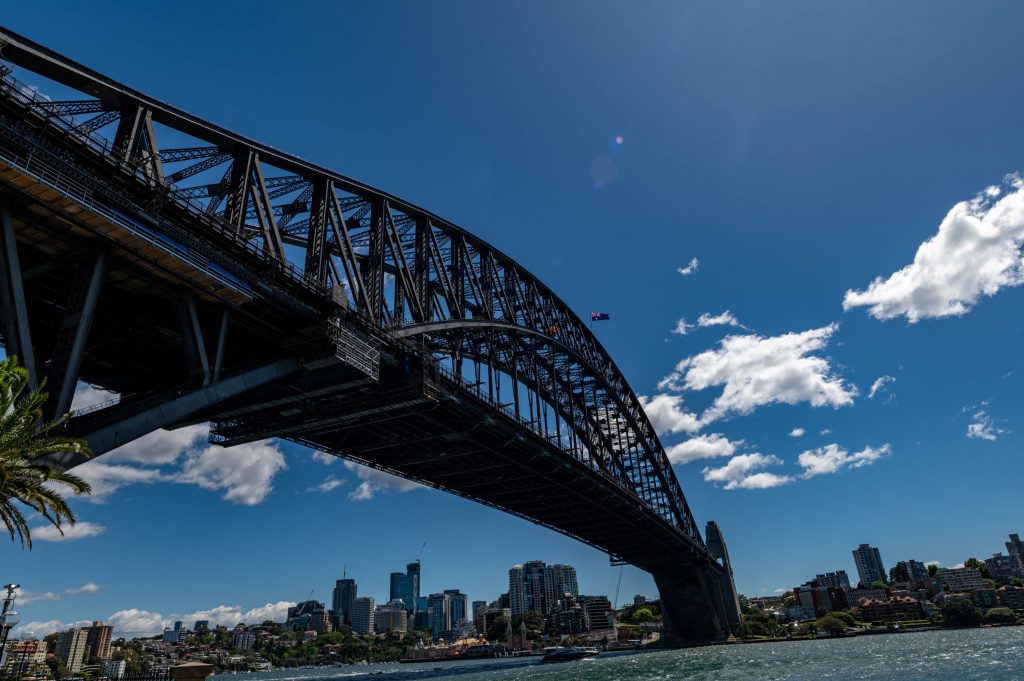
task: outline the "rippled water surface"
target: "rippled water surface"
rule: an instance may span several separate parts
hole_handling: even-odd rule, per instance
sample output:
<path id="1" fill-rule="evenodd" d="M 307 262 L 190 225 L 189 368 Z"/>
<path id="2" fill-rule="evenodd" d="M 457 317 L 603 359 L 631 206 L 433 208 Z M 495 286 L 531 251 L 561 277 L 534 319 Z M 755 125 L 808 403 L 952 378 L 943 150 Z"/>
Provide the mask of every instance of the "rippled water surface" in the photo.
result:
<path id="1" fill-rule="evenodd" d="M 866 679 L 892 681 L 925 680 L 960 681 L 964 680 L 1013 681 L 1024 679 L 1024 627 L 1000 628 L 868 636 L 847 639 L 726 646 L 646 653 L 609 655 L 595 659 L 559 664 L 539 665 L 535 658 L 446 663 L 368 665 L 246 674 L 241 676 L 222 675 L 211 677 L 212 681 L 324 681 L 343 679 L 394 681 L 454 677 L 461 681 L 534 679 L 540 681 L 659 681 L 673 679 L 716 680 L 771 680 Z"/>

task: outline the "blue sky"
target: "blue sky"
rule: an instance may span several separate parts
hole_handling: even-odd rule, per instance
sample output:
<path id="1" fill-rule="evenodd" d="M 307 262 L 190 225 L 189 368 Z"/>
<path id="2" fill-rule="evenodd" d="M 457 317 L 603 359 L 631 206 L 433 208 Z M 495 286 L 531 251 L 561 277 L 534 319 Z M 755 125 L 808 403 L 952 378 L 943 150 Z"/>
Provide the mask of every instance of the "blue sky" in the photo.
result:
<path id="1" fill-rule="evenodd" d="M 203 117 L 407 198 L 473 231 L 527 266 L 579 312 L 610 312 L 595 329 L 638 393 L 646 395 L 695 516 L 718 521 L 730 546 L 740 591 L 769 594 L 826 570 L 853 569 L 850 551 L 863 541 L 879 547 L 886 565 L 908 558 L 951 564 L 1000 550 L 1008 532 L 1022 531 L 1019 489 L 1024 281 L 1020 250 L 1024 221 L 1020 183 L 1007 175 L 1024 170 L 1024 95 L 1017 85 L 1022 7 L 1015 3 L 888 2 L 368 3 L 191 3 L 146 7 L 109 3 L 23 3 L 5 10 L 5 25 L 128 84 Z M 88 537 L 38 544 L 31 553 L 4 548 L 3 577 L 42 597 L 21 606 L 25 620 L 48 624 L 112 618 L 123 631 L 152 631 L 173 615 L 212 611 L 223 621 L 280 612 L 280 602 L 325 598 L 345 565 L 362 593 L 387 598 L 387 576 L 423 551 L 424 589 L 462 588 L 473 599 L 493 599 L 507 587 L 507 567 L 529 559 L 575 564 L 586 593 L 612 592 L 616 573 L 604 555 L 538 527 L 436 491 L 404 488 L 283 442 L 223 455 L 204 446 L 201 430 L 149 439 L 92 472 L 99 498 L 74 503 Z M 648 575 L 627 567 L 619 599 L 656 591 Z"/>

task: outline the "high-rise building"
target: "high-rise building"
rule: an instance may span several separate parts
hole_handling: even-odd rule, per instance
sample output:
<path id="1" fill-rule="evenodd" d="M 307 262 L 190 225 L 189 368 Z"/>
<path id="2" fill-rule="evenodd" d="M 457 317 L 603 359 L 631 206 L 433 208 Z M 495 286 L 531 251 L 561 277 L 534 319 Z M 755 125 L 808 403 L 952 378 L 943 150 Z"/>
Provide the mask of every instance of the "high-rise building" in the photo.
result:
<path id="1" fill-rule="evenodd" d="M 81 671 L 87 649 L 88 628 L 72 629 L 59 633 L 56 642 L 55 653 L 65 664 L 70 672 L 75 673 Z"/>
<path id="2" fill-rule="evenodd" d="M 390 576 L 390 601 L 401 600 L 409 612 L 415 612 L 419 589 L 418 563 L 413 563 L 408 567 L 415 567 L 417 571 L 404 573 L 400 572 L 392 572 Z"/>
<path id="3" fill-rule="evenodd" d="M 256 640 L 256 636 L 255 632 L 247 630 L 237 630 L 232 633 L 232 647 L 241 650 L 248 650 L 253 648 Z"/>
<path id="4" fill-rule="evenodd" d="M 362 634 L 373 634 L 375 631 L 375 599 L 372 597 L 358 597 L 352 601 L 350 614 L 351 620 L 351 625 L 354 632 Z"/>
<path id="5" fill-rule="evenodd" d="M 420 602 L 423 580 L 422 582 L 421 563 L 418 559 L 414 562 L 407 564 L 406 575 L 415 577 L 415 584 L 411 602 L 417 604 Z"/>
<path id="6" fill-rule="evenodd" d="M 1009 555 L 1015 558 L 1021 570 L 1024 571 L 1024 542 L 1021 541 L 1019 534 L 1009 534 L 1009 541 L 1005 543 L 1006 548 Z"/>
<path id="7" fill-rule="evenodd" d="M 124 677 L 127 665 L 127 661 L 122 659 L 122 660 L 105 661 L 102 666 L 103 676 L 109 679 L 120 679 Z"/>
<path id="8" fill-rule="evenodd" d="M 450 599 L 448 593 L 431 594 L 427 598 L 428 626 L 434 639 L 441 638 L 452 629 L 452 624 L 450 606 Z"/>
<path id="9" fill-rule="evenodd" d="M 890 582 L 905 582 L 915 587 L 926 583 L 929 577 L 927 567 L 919 561 L 914 560 L 900 561 L 890 571 Z"/>
<path id="10" fill-rule="evenodd" d="M 408 628 L 408 613 L 405 604 L 400 600 L 395 599 L 384 605 L 377 607 L 375 615 L 375 631 L 378 633 L 405 633 Z"/>
<path id="11" fill-rule="evenodd" d="M 169 643 L 184 643 L 186 632 L 181 621 L 175 621 L 172 629 L 164 629 L 162 640 Z"/>
<path id="12" fill-rule="evenodd" d="M 576 569 L 572 566 L 564 564 L 555 564 L 551 566 L 551 572 L 553 579 L 553 595 L 555 601 L 560 600 L 567 594 L 575 597 L 579 595 Z"/>
<path id="13" fill-rule="evenodd" d="M 449 610 L 450 628 L 455 629 L 459 624 L 468 620 L 470 615 L 468 597 L 466 594 L 462 594 L 459 589 L 448 589 L 443 592 L 448 596 L 449 606 Z"/>
<path id="14" fill-rule="evenodd" d="M 113 630 L 113 626 L 105 625 L 99 621 L 94 621 L 92 625 L 88 630 L 87 641 L 88 657 L 94 657 L 104 661 L 111 659 L 111 650 Z"/>
<path id="15" fill-rule="evenodd" d="M 602 596 L 579 596 L 576 600 L 583 610 L 586 623 L 588 630 L 611 628 L 614 626 L 614 614 L 612 605 L 606 597 Z"/>
<path id="16" fill-rule="evenodd" d="M 983 579 L 979 570 L 974 568 L 940 568 L 936 574 L 935 578 L 944 588 L 948 592 L 967 592 L 989 588 L 987 584 Z"/>
<path id="17" fill-rule="evenodd" d="M 357 586 L 355 580 L 344 578 L 336 581 L 336 586 L 333 591 L 332 598 L 332 607 L 338 624 L 344 624 L 352 626 L 351 615 L 351 607 L 357 596 Z"/>
<path id="18" fill-rule="evenodd" d="M 1002 583 L 1006 583 L 1016 579 L 1024 577 L 1024 572 L 1014 557 L 995 552 L 992 557 L 985 560 L 986 565 L 990 576 L 997 581 Z"/>
<path id="19" fill-rule="evenodd" d="M 861 586 L 869 589 L 875 581 L 885 582 L 887 575 L 881 559 L 879 550 L 866 544 L 861 544 L 852 552 Z"/>
<path id="20" fill-rule="evenodd" d="M 513 617 L 517 617 L 526 611 L 524 573 L 524 566 L 516 563 L 509 571 L 509 590 L 508 594 L 509 606 Z"/>
<path id="21" fill-rule="evenodd" d="M 846 570 L 837 571 L 816 575 L 815 580 L 820 587 L 850 589 L 851 585 Z"/>
<path id="22" fill-rule="evenodd" d="M 209 620 L 197 620 L 194 625 L 193 632 L 200 633 L 209 631 Z"/>
<path id="23" fill-rule="evenodd" d="M 285 628 L 295 631 L 315 631 L 319 634 L 330 632 L 331 628 L 329 616 L 324 603 L 310 600 L 298 604 L 289 608 L 287 612 L 287 619 L 285 623 Z"/>
<path id="24" fill-rule="evenodd" d="M 473 622 L 477 635 L 481 636 L 486 633 L 485 622 L 485 613 L 488 605 L 486 601 L 473 601 L 472 604 Z"/>

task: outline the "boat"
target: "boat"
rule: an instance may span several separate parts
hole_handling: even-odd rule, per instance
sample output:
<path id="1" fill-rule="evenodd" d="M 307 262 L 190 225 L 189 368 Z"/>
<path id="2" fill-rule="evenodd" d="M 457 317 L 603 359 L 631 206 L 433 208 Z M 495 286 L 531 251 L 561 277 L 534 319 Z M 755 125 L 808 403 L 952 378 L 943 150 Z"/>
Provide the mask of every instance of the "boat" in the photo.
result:
<path id="1" fill-rule="evenodd" d="M 596 648 L 572 647 L 554 647 L 546 650 L 541 661 L 543 663 L 565 662 L 595 657 L 600 653 Z"/>

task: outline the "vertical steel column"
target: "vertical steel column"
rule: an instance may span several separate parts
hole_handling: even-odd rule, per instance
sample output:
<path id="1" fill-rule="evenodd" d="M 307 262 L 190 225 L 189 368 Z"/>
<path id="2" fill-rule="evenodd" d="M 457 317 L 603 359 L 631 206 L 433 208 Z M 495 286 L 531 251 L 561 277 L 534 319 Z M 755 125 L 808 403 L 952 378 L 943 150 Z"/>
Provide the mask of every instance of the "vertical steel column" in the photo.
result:
<path id="1" fill-rule="evenodd" d="M 79 297 L 66 312 L 62 321 L 52 362 L 51 374 L 57 390 L 57 398 L 50 408 L 50 412 L 55 416 L 60 416 L 66 413 L 70 407 L 77 383 L 82 357 L 94 317 L 106 267 L 106 250 L 101 250 L 97 253 L 83 297 L 79 292 L 72 291 L 72 296 Z M 66 334 L 73 334 L 69 349 L 65 350 L 66 345 L 60 337 Z"/>
<path id="2" fill-rule="evenodd" d="M 29 388 L 33 389 L 39 385 L 32 342 L 27 308 L 24 292 L 21 268 L 9 198 L 0 196 L 0 245 L 3 257 L 3 276 L 0 285 L 3 295 L 2 301 L 5 320 L 5 334 L 8 355 L 16 355 L 29 374 Z"/>
<path id="3" fill-rule="evenodd" d="M 220 380 L 223 367 L 223 363 L 226 347 L 226 341 L 229 328 L 230 312 L 229 308 L 224 308 L 222 314 L 218 338 L 218 342 L 212 376 L 212 382 L 216 382 Z"/>
<path id="4" fill-rule="evenodd" d="M 384 213 L 382 202 L 375 200 L 371 206 L 369 254 L 367 260 L 367 272 L 365 278 L 367 282 L 367 296 L 371 321 L 377 329 L 385 324 L 384 299 Z"/>
<path id="5" fill-rule="evenodd" d="M 304 271 L 306 279 L 326 287 L 327 279 L 327 263 L 330 256 L 327 241 L 327 201 L 328 181 L 325 177 L 314 181 L 307 236 L 306 253 Z"/>

